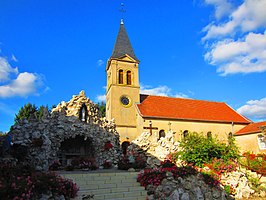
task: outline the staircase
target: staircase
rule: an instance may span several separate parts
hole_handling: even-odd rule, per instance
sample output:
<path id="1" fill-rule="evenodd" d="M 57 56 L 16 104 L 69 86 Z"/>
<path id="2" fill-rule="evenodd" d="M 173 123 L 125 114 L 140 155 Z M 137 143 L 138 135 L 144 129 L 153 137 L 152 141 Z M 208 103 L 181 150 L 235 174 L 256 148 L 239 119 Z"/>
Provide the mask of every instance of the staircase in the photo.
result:
<path id="1" fill-rule="evenodd" d="M 137 172 L 113 171 L 105 171 L 101 172 L 97 171 L 93 172 L 77 172 L 61 172 L 60 175 L 66 178 L 71 179 L 78 185 L 79 189 L 78 195 L 74 200 L 87 200 L 91 199 L 96 200 L 145 200 L 147 196 L 147 192 L 146 192 L 144 187 L 141 187 L 137 180 Z M 93 198 L 89 198 L 90 195 L 93 195 Z"/>

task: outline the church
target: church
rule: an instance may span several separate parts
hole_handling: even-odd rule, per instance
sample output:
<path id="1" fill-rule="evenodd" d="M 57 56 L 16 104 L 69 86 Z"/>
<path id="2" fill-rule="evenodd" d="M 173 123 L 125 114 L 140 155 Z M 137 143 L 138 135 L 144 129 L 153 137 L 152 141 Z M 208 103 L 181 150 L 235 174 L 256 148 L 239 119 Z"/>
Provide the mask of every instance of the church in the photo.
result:
<path id="1" fill-rule="evenodd" d="M 126 31 L 123 20 L 121 20 L 120 26 L 112 54 L 107 63 L 106 68 L 107 81 L 106 92 L 106 116 L 107 120 L 115 119 L 116 128 L 120 135 L 120 142 L 133 140 L 143 132 L 150 132 L 153 136 L 158 138 L 165 137 L 170 133 L 178 140 L 185 136 L 190 132 L 194 132 L 203 133 L 207 135 L 215 135 L 220 139 L 225 140 L 232 135 L 252 122 L 248 119 L 238 113 L 225 103 L 221 102 L 217 102 L 182 98 L 178 98 L 140 94 L 139 73 L 139 60 L 135 54 Z"/>

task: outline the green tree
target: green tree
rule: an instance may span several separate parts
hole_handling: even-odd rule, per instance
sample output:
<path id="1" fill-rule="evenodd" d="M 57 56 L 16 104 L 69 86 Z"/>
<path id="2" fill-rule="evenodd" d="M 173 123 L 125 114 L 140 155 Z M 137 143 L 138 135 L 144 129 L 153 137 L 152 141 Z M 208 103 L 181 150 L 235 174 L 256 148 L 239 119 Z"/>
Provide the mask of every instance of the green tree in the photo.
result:
<path id="1" fill-rule="evenodd" d="M 99 103 L 97 104 L 99 109 L 99 113 L 100 117 L 106 117 L 106 103 L 104 102 Z"/>
<path id="2" fill-rule="evenodd" d="M 213 137 L 212 138 L 203 136 L 205 135 L 200 134 L 193 132 L 195 133 L 189 133 L 186 137 L 182 139 L 180 143 L 180 147 L 182 147 L 182 150 L 177 153 L 177 157 L 186 162 L 192 164 L 196 166 L 202 167 L 204 163 L 209 163 L 215 158 L 219 159 L 221 158 L 225 160 L 226 161 L 230 159 L 233 159 L 238 158 L 238 149 L 236 145 L 235 146 L 234 141 L 232 138 L 229 142 L 229 144 L 221 143 L 218 139 Z"/>
<path id="3" fill-rule="evenodd" d="M 40 106 L 39 108 L 35 106 L 35 104 L 28 103 L 26 104 L 22 107 L 20 109 L 18 112 L 19 113 L 15 115 L 15 124 L 16 124 L 21 120 L 25 119 L 29 119 L 30 116 L 33 115 L 37 118 L 36 119 L 40 120 L 43 115 L 44 111 L 44 109 L 48 109 L 49 112 L 48 106 Z"/>

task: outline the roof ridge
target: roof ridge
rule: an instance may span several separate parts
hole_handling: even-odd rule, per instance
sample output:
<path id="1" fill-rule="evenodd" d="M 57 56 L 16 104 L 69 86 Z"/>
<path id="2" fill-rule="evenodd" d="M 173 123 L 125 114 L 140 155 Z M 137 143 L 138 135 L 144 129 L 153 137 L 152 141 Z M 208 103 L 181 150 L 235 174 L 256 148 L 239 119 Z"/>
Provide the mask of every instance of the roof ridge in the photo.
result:
<path id="1" fill-rule="evenodd" d="M 223 103 L 227 105 L 227 103 L 225 102 L 214 101 L 208 100 L 196 99 L 185 97 L 175 97 L 169 96 L 155 95 L 149 95 L 147 96 L 160 97 L 166 98 L 179 99 L 191 100 L 196 101 L 201 101 L 215 103 Z M 143 94 L 141 95 L 145 95 L 147 94 Z"/>

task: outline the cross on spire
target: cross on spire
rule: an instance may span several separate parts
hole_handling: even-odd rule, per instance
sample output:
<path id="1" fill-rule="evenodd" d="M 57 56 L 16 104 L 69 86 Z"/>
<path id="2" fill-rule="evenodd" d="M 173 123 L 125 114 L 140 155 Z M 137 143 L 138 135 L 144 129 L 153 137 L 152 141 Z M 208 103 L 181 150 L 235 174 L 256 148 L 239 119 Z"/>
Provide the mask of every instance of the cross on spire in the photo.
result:
<path id="1" fill-rule="evenodd" d="M 124 14 L 126 11 L 124 8 L 124 3 L 121 3 L 120 5 L 120 9 L 119 10 L 121 14 L 121 24 L 125 23 L 123 21 Z"/>

